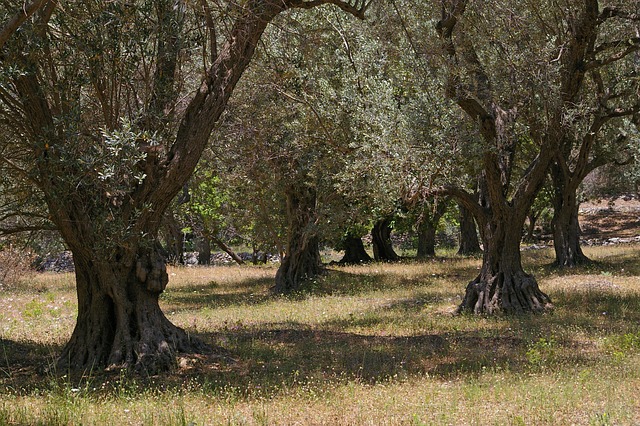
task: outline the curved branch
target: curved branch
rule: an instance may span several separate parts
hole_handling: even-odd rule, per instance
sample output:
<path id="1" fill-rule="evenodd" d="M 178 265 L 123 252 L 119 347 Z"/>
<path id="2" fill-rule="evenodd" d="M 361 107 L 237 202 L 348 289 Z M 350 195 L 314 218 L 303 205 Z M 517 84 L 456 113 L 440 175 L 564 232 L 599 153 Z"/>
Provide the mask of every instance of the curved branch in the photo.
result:
<path id="1" fill-rule="evenodd" d="M 14 15 L 14 16 L 5 23 L 0 31 L 0 50 L 11 36 L 17 31 L 20 26 L 36 12 L 51 0 L 36 0 L 28 4 L 24 4 L 22 10 Z"/>
<path id="2" fill-rule="evenodd" d="M 468 210 L 469 210 L 479 223 L 485 223 L 488 215 L 486 210 L 478 203 L 475 195 L 459 187 L 451 185 L 430 189 L 426 195 L 435 196 L 450 196 L 454 198 Z"/>

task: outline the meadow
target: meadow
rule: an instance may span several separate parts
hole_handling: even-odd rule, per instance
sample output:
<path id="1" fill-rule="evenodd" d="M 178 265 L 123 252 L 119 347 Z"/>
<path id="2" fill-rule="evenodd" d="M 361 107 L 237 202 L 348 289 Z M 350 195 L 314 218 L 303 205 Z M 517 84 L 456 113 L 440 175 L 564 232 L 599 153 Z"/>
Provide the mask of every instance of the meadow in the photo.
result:
<path id="1" fill-rule="evenodd" d="M 640 424 L 640 245 L 585 248 L 585 253 L 597 262 L 590 266 L 561 272 L 548 267 L 553 258 L 550 250 L 524 251 L 525 269 L 536 275 L 542 290 L 550 295 L 556 308 L 549 315 L 481 317 L 452 315 L 466 285 L 480 267 L 480 259 L 451 256 L 424 262 L 328 267 L 328 273 L 299 294 L 280 296 L 270 294 L 276 267 L 229 266 L 170 269 L 170 284 L 160 303 L 169 319 L 215 347 L 212 354 L 180 356 L 176 372 L 159 376 L 135 376 L 122 371 L 93 371 L 80 377 L 50 368 L 75 324 L 76 307 L 74 283 L 72 274 L 39 274 L 11 288 L 3 289 L 0 301 L 0 424 L 90 425 L 297 425 L 570 425 Z"/>

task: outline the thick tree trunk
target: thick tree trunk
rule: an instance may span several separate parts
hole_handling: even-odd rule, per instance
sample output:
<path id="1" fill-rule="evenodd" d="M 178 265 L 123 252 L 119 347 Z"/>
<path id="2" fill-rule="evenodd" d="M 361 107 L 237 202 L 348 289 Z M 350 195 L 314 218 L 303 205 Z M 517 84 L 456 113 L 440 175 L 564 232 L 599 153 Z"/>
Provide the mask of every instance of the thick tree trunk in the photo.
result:
<path id="1" fill-rule="evenodd" d="M 578 265 L 590 263 L 591 261 L 582 251 L 580 244 L 580 231 L 578 215 L 577 188 L 562 172 L 555 164 L 552 168 L 552 175 L 555 193 L 554 200 L 554 212 L 552 221 L 555 255 L 556 257 L 554 265 L 561 268 L 570 267 L 574 267 Z"/>
<path id="2" fill-rule="evenodd" d="M 474 255 L 482 253 L 479 242 L 476 224 L 471 212 L 460 203 L 459 204 L 460 217 L 459 248 L 457 254 L 466 256 L 469 255 Z"/>
<path id="3" fill-rule="evenodd" d="M 314 224 L 316 216 L 316 196 L 315 189 L 303 183 L 291 183 L 286 190 L 288 226 L 288 240 L 286 253 L 276 274 L 274 291 L 278 293 L 286 293 L 300 289 L 304 282 L 322 273 L 322 267 L 319 249 L 319 239 L 314 228 Z"/>
<path id="4" fill-rule="evenodd" d="M 341 264 L 357 264 L 370 262 L 372 259 L 366 251 L 361 237 L 351 234 L 347 234 L 343 239 L 340 245 L 344 249 L 345 253 L 341 260 L 338 262 Z"/>
<path id="5" fill-rule="evenodd" d="M 555 254 L 556 257 L 554 265 L 558 267 L 572 267 L 590 263 L 591 261 L 582 251 L 580 243 L 580 229 L 578 217 L 578 207 L 575 194 L 570 194 L 561 206 L 555 206 L 552 222 Z"/>
<path id="6" fill-rule="evenodd" d="M 448 201 L 447 199 L 436 200 L 435 208 L 430 208 L 424 211 L 418 222 L 418 236 L 417 259 L 423 259 L 431 257 L 435 257 L 436 233 L 438 225 L 442 216 L 446 213 Z"/>
<path id="7" fill-rule="evenodd" d="M 375 261 L 398 261 L 400 258 L 394 250 L 392 245 L 391 236 L 391 227 L 390 225 L 391 221 L 388 217 L 377 221 L 374 226 L 371 232 L 372 238 L 374 257 Z"/>
<path id="8" fill-rule="evenodd" d="M 539 289 L 536 279 L 531 275 L 524 272 L 521 262 L 520 249 L 521 230 L 524 222 L 524 216 L 510 214 L 499 218 L 495 217 L 485 225 L 483 235 L 484 250 L 482 267 L 479 275 L 467 285 L 465 297 L 457 310 L 458 313 L 468 312 L 476 314 L 492 314 L 496 313 L 515 314 L 530 312 L 543 312 L 551 307 L 550 298 Z"/>
<path id="9" fill-rule="evenodd" d="M 58 361 L 60 371 L 74 370 L 87 371 L 97 367 L 124 368 L 151 375 L 176 367 L 176 353 L 204 352 L 210 350 L 206 345 L 169 321 L 160 310 L 158 298 L 168 281 L 164 260 L 157 251 L 143 251 L 135 264 L 127 264 L 121 261 L 101 259 L 97 257 L 87 258 L 82 253 L 74 251 L 78 301 L 78 314 L 77 323 L 70 340 L 65 347 Z"/>

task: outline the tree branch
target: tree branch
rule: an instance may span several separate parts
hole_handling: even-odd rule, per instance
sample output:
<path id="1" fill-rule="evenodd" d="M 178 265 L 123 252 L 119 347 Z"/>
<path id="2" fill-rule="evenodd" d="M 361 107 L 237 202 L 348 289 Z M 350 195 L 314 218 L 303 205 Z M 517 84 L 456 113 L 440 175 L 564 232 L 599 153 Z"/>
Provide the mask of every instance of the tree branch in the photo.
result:
<path id="1" fill-rule="evenodd" d="M 36 0 L 28 4 L 24 3 L 22 10 L 14 15 L 14 16 L 5 23 L 0 31 L 0 50 L 8 40 L 26 20 L 30 17 L 51 0 Z"/>

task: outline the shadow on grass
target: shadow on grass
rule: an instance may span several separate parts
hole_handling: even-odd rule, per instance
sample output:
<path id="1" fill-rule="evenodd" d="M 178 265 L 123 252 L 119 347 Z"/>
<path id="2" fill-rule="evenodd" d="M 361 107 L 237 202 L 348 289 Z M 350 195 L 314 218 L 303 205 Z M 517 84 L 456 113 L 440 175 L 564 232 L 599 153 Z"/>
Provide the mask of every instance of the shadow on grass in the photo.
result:
<path id="1" fill-rule="evenodd" d="M 43 380 L 47 375 L 46 370 L 52 366 L 55 360 L 62 350 L 62 346 L 47 345 L 31 342 L 18 342 L 11 340 L 0 338 L 0 355 L 2 356 L 0 364 L 0 387 L 7 391 L 20 389 L 37 388 L 42 384 Z"/>
<path id="2" fill-rule="evenodd" d="M 161 301 L 174 305 L 174 312 L 196 310 L 204 307 L 211 308 L 219 308 L 233 306 L 255 306 L 267 303 L 275 297 L 269 292 L 268 288 L 274 284 L 272 278 L 247 278 L 236 284 L 231 288 L 228 286 L 222 286 L 214 281 L 204 285 L 200 284 L 189 285 L 177 288 L 170 289 L 161 296 Z"/>
<path id="3" fill-rule="evenodd" d="M 187 285 L 177 288 L 169 288 L 162 296 L 161 300 L 165 303 L 172 305 L 171 311 L 176 312 L 195 310 L 205 307 L 214 309 L 219 308 L 237 306 L 257 306 L 284 298 L 288 300 L 299 301 L 314 296 L 342 295 L 355 296 L 372 292 L 399 289 L 409 289 L 420 288 L 432 284 L 435 279 L 449 278 L 460 280 L 460 288 L 463 292 L 467 282 L 462 277 L 462 272 L 454 269 L 448 274 L 437 274 L 425 267 L 424 273 L 409 277 L 393 275 L 381 272 L 377 273 L 365 270 L 361 273 L 345 271 L 335 267 L 327 268 L 325 273 L 316 279 L 307 281 L 299 291 L 283 295 L 274 294 L 270 290 L 274 283 L 272 278 L 256 278 L 246 279 L 232 286 L 221 286 L 214 281 L 204 285 L 200 284 Z"/>
<path id="4" fill-rule="evenodd" d="M 313 327 L 297 322 L 269 323 L 252 326 L 237 325 L 198 333 L 207 343 L 224 348 L 232 359 L 215 356 L 183 356 L 175 373 L 153 378 L 135 378 L 151 391 L 163 392 L 167 389 L 185 389 L 185 383 L 194 383 L 198 388 L 216 395 L 245 397 L 270 396 L 293 391 L 322 393 L 344 383 L 375 383 L 427 375 L 444 381 L 479 376 L 488 371 L 525 372 L 535 368 L 572 369 L 596 364 L 607 357 L 596 344 L 609 336 L 630 333 L 640 334 L 640 296 L 619 291 L 615 287 L 583 289 L 570 288 L 552 295 L 558 308 L 552 314 L 514 317 L 457 317 L 450 320 L 444 316 L 433 322 L 443 328 L 416 335 L 381 335 L 379 326 L 396 321 L 401 322 L 410 316 L 421 316 L 424 309 L 442 302 L 443 295 L 429 290 L 434 279 L 444 278 L 465 281 L 472 268 L 463 264 L 436 276 L 425 264 L 425 272 L 408 278 L 401 275 L 356 273 L 335 268 L 306 292 L 290 296 L 303 298 L 309 295 L 338 294 L 354 295 L 393 288 L 416 289 L 415 297 L 392 300 L 385 304 L 372 304 L 362 318 L 335 319 Z M 245 280 L 232 288 L 214 283 L 182 287 L 169 292 L 166 301 L 184 310 L 206 306 L 215 308 L 239 305 L 255 306 L 278 298 L 268 293 L 271 278 Z M 0 340 L 5 360 L 0 385 L 25 392 L 47 389 L 50 377 L 39 373 L 39 368 L 53 360 L 62 348 L 27 343 Z M 94 381 L 122 383 L 123 379 L 116 373 L 96 373 Z M 99 392 L 115 395 L 120 383 Z M 365 330 L 361 333 L 343 331 L 355 327 Z M 612 263 L 613 267 L 620 267 L 621 263 Z"/>

